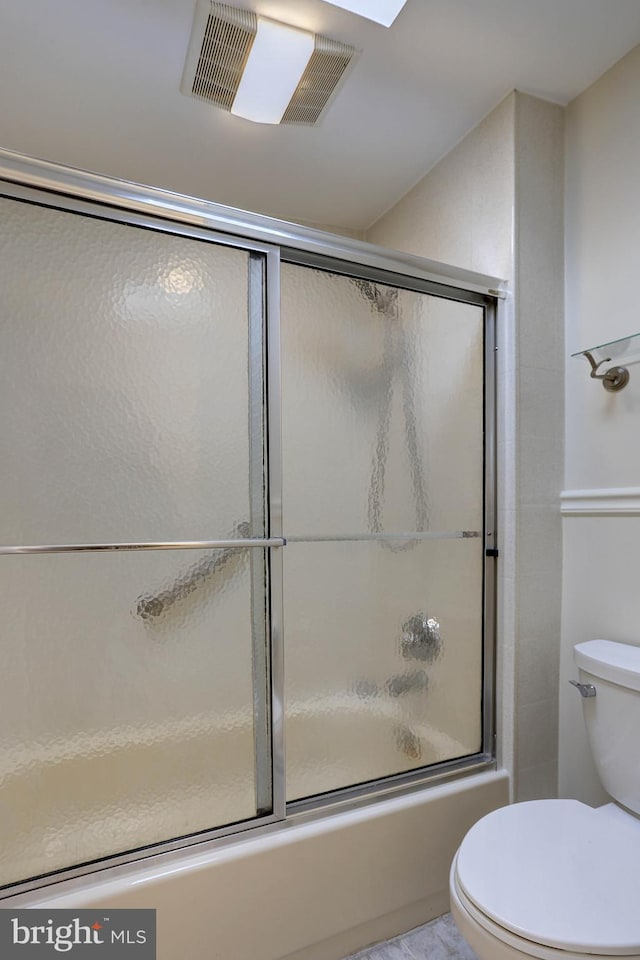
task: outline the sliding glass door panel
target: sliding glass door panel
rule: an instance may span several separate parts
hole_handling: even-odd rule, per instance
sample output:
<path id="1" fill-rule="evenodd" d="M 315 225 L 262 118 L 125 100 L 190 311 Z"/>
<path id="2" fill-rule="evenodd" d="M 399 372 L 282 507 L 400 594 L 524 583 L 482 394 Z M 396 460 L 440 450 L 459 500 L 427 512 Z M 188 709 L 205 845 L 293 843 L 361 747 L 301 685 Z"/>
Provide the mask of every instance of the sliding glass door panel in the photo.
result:
<path id="1" fill-rule="evenodd" d="M 219 567 L 220 551 L 169 551 L 0 557 L 0 607 L 2 611 L 3 693 L 0 703 L 0 821 L 2 832 L 0 885 L 256 816 L 256 799 L 249 551 L 237 550 L 225 565 Z M 144 602 L 162 596 L 165 605 L 152 616 L 144 612 Z"/>
<path id="2" fill-rule="evenodd" d="M 0 481 L 0 639 L 4 657 L 0 724 L 0 885 L 273 814 L 270 634 L 268 592 L 265 373 L 266 248 L 212 242 L 202 231 L 166 232 L 116 219 L 108 220 L 9 199 L 0 199 L 0 442 L 4 458 Z M 154 549 L 160 544 L 231 540 L 223 550 Z M 41 547 L 42 554 L 20 555 L 23 547 Z"/>
<path id="3" fill-rule="evenodd" d="M 287 797 L 296 800 L 479 753 L 482 749 L 484 553 L 484 394 L 485 314 L 483 306 L 291 263 L 282 269 L 283 478 L 285 551 Z"/>
<path id="4" fill-rule="evenodd" d="M 481 748 L 482 725 L 480 692 L 482 679 L 482 541 L 476 538 L 445 541 L 404 541 L 400 552 L 393 551 L 394 542 L 289 543 L 285 554 L 287 795 L 289 801 L 477 753 Z"/>

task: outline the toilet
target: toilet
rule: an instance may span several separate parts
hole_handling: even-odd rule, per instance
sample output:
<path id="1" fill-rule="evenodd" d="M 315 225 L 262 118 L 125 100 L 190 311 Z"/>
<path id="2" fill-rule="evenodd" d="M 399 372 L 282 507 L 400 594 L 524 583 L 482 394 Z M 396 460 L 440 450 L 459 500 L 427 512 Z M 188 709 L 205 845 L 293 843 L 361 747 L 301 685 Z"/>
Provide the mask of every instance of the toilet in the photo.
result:
<path id="1" fill-rule="evenodd" d="M 494 811 L 477 822 L 465 836 L 453 860 L 450 877 L 451 910 L 459 930 L 481 960 L 514 960 L 533 957 L 542 960 L 594 960 L 617 957 L 640 959 L 640 647 L 606 640 L 591 640 L 575 645 L 574 658 L 579 671 L 579 682 L 572 681 L 582 695 L 583 712 L 595 765 L 603 784 L 614 802 L 595 809 L 575 800 L 545 800 L 517 803 Z"/>

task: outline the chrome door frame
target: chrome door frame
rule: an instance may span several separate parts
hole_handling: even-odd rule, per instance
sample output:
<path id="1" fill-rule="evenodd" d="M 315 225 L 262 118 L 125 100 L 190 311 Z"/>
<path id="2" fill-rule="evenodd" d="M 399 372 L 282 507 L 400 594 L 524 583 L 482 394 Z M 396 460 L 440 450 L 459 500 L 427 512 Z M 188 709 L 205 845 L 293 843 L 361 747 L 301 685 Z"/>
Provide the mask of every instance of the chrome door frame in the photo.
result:
<path id="1" fill-rule="evenodd" d="M 267 547 L 270 591 L 271 718 L 273 781 L 272 786 L 273 812 L 269 815 L 140 848 L 0 888 L 0 900 L 57 883 L 76 885 L 84 875 L 105 870 L 124 871 L 130 863 L 154 856 L 170 862 L 185 848 L 205 844 L 228 845 L 257 832 L 272 833 L 293 823 L 326 815 L 327 809 L 346 809 L 495 767 L 494 681 L 495 615 L 495 556 L 485 558 L 485 607 L 483 707 L 483 749 L 479 754 L 324 795 L 286 806 L 285 789 L 283 603 L 282 562 L 282 457 L 280 371 L 280 260 L 310 265 L 463 302 L 482 304 L 485 310 L 485 532 L 487 549 L 495 544 L 495 313 L 496 300 L 504 297 L 499 278 L 470 271 L 211 202 L 79 170 L 0 149 L 0 196 L 95 218 L 211 242 L 263 254 L 266 262 L 266 323 L 267 417 L 266 432 L 269 495 L 267 537 L 235 542 L 35 545 L 0 548 L 0 553 L 51 552 L 83 550 L 162 549 L 199 549 L 215 546 Z"/>
<path id="2" fill-rule="evenodd" d="M 88 172 L 0 149 L 0 182 L 48 191 L 58 196 L 61 203 L 72 200 L 87 201 L 117 210 L 143 214 L 219 232 L 231 238 L 237 237 L 262 242 L 289 250 L 301 251 L 395 273 L 401 276 L 430 280 L 448 287 L 498 297 L 505 296 L 500 288 L 503 282 L 500 278 L 453 266 L 350 238 L 342 237 L 312 228 L 161 189 Z"/>

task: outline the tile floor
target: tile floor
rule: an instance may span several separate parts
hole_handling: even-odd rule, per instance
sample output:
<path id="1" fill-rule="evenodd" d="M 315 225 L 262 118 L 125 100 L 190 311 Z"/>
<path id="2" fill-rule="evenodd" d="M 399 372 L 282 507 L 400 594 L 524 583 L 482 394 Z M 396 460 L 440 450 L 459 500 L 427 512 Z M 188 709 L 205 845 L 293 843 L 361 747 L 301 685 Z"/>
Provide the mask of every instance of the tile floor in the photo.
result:
<path id="1" fill-rule="evenodd" d="M 401 936 L 365 949 L 347 960 L 477 960 L 476 955 L 459 934 L 450 913 L 432 921 Z"/>

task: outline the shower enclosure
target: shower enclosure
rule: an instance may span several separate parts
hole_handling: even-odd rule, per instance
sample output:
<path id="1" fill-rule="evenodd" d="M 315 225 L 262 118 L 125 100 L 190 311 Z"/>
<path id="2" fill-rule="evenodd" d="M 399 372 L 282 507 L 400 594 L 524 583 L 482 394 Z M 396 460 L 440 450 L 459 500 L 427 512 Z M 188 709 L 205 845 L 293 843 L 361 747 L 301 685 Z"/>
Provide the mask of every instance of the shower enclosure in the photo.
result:
<path id="1" fill-rule="evenodd" d="M 492 760 L 492 681 L 494 562 L 494 297 L 486 290 L 431 279 L 420 262 L 306 233 L 199 202 L 4 154 L 0 190 L 0 433 L 4 462 L 0 477 L 0 594 L 3 661 L 0 704 L 0 884 L 7 893 L 211 838 L 231 834 L 488 765 Z"/>

